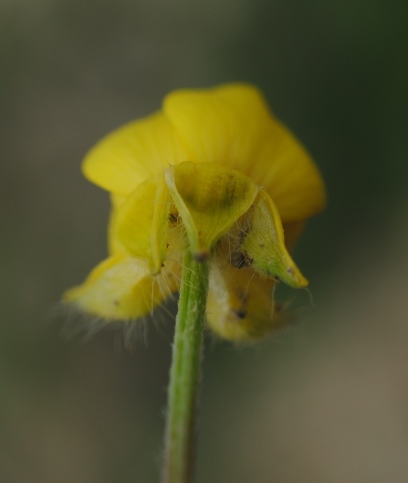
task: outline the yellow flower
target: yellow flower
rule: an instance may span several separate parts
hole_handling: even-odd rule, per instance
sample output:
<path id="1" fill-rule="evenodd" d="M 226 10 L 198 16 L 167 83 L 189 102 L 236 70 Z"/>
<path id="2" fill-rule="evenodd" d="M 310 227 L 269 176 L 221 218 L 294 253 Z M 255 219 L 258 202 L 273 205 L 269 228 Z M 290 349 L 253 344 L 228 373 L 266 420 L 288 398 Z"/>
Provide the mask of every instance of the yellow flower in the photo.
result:
<path id="1" fill-rule="evenodd" d="M 182 90 L 171 93 L 164 100 L 162 110 L 145 119 L 133 122 L 108 135 L 89 152 L 83 163 L 83 172 L 88 179 L 111 193 L 112 209 L 109 225 L 109 257 L 94 269 L 83 284 L 68 291 L 63 298 L 85 312 L 110 320 L 130 320 L 143 318 L 179 289 L 183 252 L 190 248 L 197 261 L 209 259 L 211 264 L 207 308 L 207 324 L 222 337 L 235 340 L 255 339 L 261 337 L 277 324 L 273 306 L 273 294 L 276 282 L 280 280 L 294 287 L 306 286 L 307 282 L 293 261 L 287 250 L 301 231 L 305 220 L 321 210 L 325 203 L 324 187 L 320 174 L 305 150 L 282 124 L 272 116 L 261 93 L 255 87 L 245 84 L 232 84 L 206 90 Z"/>

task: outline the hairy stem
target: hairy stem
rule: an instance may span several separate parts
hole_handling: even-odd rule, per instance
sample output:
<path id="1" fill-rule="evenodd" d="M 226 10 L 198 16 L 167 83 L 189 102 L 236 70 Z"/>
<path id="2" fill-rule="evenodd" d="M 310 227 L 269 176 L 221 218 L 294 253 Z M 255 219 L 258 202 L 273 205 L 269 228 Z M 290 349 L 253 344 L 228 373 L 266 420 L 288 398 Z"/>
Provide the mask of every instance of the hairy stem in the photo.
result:
<path id="1" fill-rule="evenodd" d="M 166 422 L 164 462 L 162 483 L 192 483 L 194 474 L 195 446 L 198 394 L 200 379 L 205 311 L 208 288 L 208 263 L 196 260 L 187 252 L 185 256 L 176 323 L 168 395 L 168 404 Z"/>

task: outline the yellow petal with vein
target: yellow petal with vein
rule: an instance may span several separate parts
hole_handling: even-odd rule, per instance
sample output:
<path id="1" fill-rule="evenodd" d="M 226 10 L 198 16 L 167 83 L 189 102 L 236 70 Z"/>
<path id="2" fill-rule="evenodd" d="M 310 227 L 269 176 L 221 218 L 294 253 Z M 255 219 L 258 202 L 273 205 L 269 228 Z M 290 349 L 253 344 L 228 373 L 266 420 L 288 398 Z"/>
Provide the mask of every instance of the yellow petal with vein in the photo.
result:
<path id="1" fill-rule="evenodd" d="M 213 163 L 199 163 L 185 162 L 167 169 L 165 175 L 166 182 L 177 210 L 182 219 L 189 241 L 192 252 L 198 260 L 205 259 L 218 239 L 227 232 L 239 217 L 249 209 L 257 194 L 258 188 L 250 179 L 238 172 Z"/>
<path id="2" fill-rule="evenodd" d="M 237 246 L 232 248 L 231 261 L 238 268 L 250 266 L 263 275 L 281 280 L 290 286 L 298 288 L 306 286 L 308 282 L 303 276 L 286 249 L 282 225 L 278 211 L 272 200 L 264 189 L 261 189 L 253 205 L 240 221 L 241 225 L 241 232 L 237 238 L 238 242 Z"/>
<path id="3" fill-rule="evenodd" d="M 163 174 L 147 180 L 138 186 L 125 200 L 118 210 L 113 225 L 114 236 L 132 257 L 141 257 L 147 260 L 153 274 L 159 272 L 166 255 L 168 236 L 168 221 L 170 201 L 169 191 L 165 183 Z"/>
<path id="4" fill-rule="evenodd" d="M 228 84 L 217 88 L 198 90 L 181 90 L 173 92 L 165 98 L 163 108 L 165 113 L 174 125 L 185 144 L 190 155 L 189 160 L 196 162 L 212 162 L 222 164 L 223 166 L 239 170 L 246 174 L 250 166 L 256 160 L 255 156 L 266 137 L 270 116 L 264 99 L 259 90 L 252 86 L 244 84 Z"/>
<path id="5" fill-rule="evenodd" d="M 111 133 L 99 142 L 85 157 L 82 167 L 83 173 L 90 181 L 111 192 L 124 196 L 128 195 L 132 191 L 142 182 L 148 178 L 162 172 L 167 166 L 188 160 L 186 153 L 172 125 L 163 114 L 159 112 L 148 117 L 128 124 Z"/>

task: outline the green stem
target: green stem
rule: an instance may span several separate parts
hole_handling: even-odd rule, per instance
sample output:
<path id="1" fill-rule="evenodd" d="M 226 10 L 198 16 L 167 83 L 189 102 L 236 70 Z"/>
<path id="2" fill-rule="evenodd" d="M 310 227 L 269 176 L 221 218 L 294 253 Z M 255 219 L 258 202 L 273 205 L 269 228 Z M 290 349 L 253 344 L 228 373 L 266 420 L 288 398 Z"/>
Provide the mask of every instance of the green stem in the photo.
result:
<path id="1" fill-rule="evenodd" d="M 164 464 L 163 471 L 163 483 L 191 483 L 193 479 L 193 474 L 197 408 L 202 354 L 203 337 L 206 301 L 208 288 L 208 263 L 195 261 L 189 252 L 185 254 L 174 340 L 168 397 L 168 405 L 166 423 Z"/>

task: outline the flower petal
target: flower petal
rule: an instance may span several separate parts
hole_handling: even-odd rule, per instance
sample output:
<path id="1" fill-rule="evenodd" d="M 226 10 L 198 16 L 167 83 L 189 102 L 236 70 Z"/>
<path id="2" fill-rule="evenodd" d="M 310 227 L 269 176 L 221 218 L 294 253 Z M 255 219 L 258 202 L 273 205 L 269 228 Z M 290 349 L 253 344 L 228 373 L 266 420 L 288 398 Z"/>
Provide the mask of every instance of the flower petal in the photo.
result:
<path id="1" fill-rule="evenodd" d="M 167 169 L 165 173 L 165 179 L 175 205 L 183 221 L 187 234 L 192 252 L 198 259 L 206 258 L 216 241 L 229 230 L 236 220 L 249 209 L 257 194 L 258 188 L 250 179 L 238 172 L 213 163 L 199 163 L 185 162 Z"/>
<path id="2" fill-rule="evenodd" d="M 262 95 L 255 87 L 243 84 L 231 84 L 208 90 L 187 90 L 175 91 L 166 97 L 164 103 L 164 111 L 176 128 L 178 133 L 184 141 L 190 155 L 190 160 L 197 162 L 215 162 L 240 171 L 252 178 L 258 185 L 263 186 L 274 200 L 284 222 L 301 220 L 322 210 L 325 203 L 325 193 L 322 179 L 310 156 L 289 130 L 272 116 Z"/>
<path id="3" fill-rule="evenodd" d="M 160 112 L 148 117 L 128 124 L 111 133 L 99 142 L 85 157 L 82 167 L 85 177 L 94 183 L 111 192 L 125 196 L 135 189 L 144 180 L 161 172 L 168 166 L 188 159 L 186 152 L 168 119 Z"/>
<path id="4" fill-rule="evenodd" d="M 169 231 L 169 239 L 168 256 L 164 262 L 164 266 L 159 275 L 152 275 L 148 263 L 144 260 L 130 257 L 123 253 L 117 253 L 99 264 L 90 274 L 84 283 L 67 291 L 64 295 L 63 299 L 87 313 L 109 320 L 127 320 L 141 318 L 150 314 L 154 308 L 163 302 L 179 289 L 181 273 L 181 262 L 183 254 L 183 232 L 178 226 Z"/>
<path id="5" fill-rule="evenodd" d="M 64 294 L 64 300 L 73 304 L 87 313 L 110 320 L 139 318 L 148 314 L 154 305 L 158 304 L 161 300 L 157 300 L 157 293 L 153 296 L 154 290 L 152 284 L 153 280 L 147 265 L 139 260 L 130 258 L 123 255 L 117 255 L 105 260 L 94 269 L 83 285 L 71 289 Z"/>
<path id="6" fill-rule="evenodd" d="M 163 174 L 147 180 L 141 184 L 127 197 L 117 212 L 112 229 L 116 238 L 132 257 L 141 257 L 147 260 L 153 274 L 159 273 L 166 255 L 169 223 L 168 221 L 170 201 L 169 191 L 165 183 Z"/>
<path id="7" fill-rule="evenodd" d="M 272 200 L 264 189 L 261 189 L 253 205 L 240 222 L 240 233 L 236 238 L 239 244 L 232 248 L 231 263 L 238 268 L 251 266 L 262 275 L 278 279 L 293 287 L 303 287 L 308 284 L 289 254 L 285 246 L 284 233 L 278 211 Z"/>
<path id="8" fill-rule="evenodd" d="M 165 98 L 163 106 L 164 111 L 185 143 L 190 155 L 190 160 L 196 162 L 212 162 L 241 171 L 246 174 L 250 166 L 255 160 L 255 155 L 266 136 L 270 116 L 265 102 L 259 90 L 252 86 L 244 84 L 229 84 L 214 89 L 192 90 L 181 90 L 173 92 Z"/>
<path id="9" fill-rule="evenodd" d="M 295 138 L 288 129 L 276 120 L 270 120 L 267 139 L 251 165 L 249 176 L 257 183 L 264 187 L 276 205 L 283 223 L 301 220 L 320 212 L 324 207 L 326 200 L 324 185 L 320 173 L 305 149 Z"/>
<path id="10" fill-rule="evenodd" d="M 207 323 L 214 332 L 225 339 L 237 341 L 246 341 L 260 339 L 273 329 L 279 327 L 281 322 L 276 313 L 273 295 L 276 282 L 272 278 L 266 279 L 250 269 L 238 270 L 231 266 L 221 266 L 213 264 L 210 273 L 210 281 L 207 305 Z"/>

